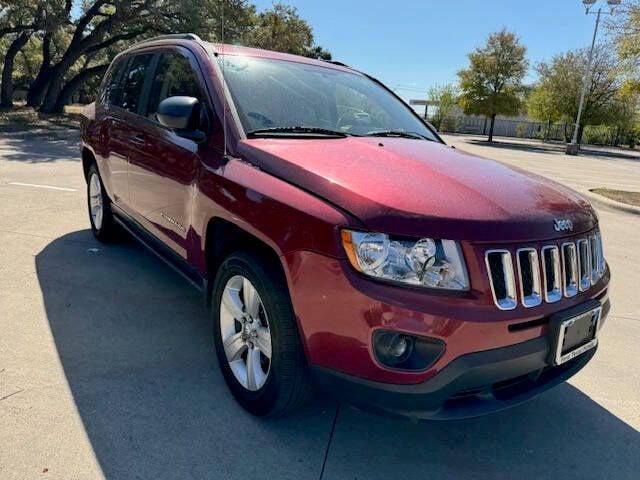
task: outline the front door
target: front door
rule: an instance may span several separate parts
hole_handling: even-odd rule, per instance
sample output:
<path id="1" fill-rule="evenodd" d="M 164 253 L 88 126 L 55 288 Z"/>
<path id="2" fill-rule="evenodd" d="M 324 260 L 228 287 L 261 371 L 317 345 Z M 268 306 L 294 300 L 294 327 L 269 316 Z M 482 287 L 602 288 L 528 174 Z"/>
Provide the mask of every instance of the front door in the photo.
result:
<path id="1" fill-rule="evenodd" d="M 146 108 L 141 113 L 145 118 L 139 122 L 144 151 L 129 157 L 129 187 L 133 209 L 138 220 L 149 230 L 184 258 L 187 256 L 187 239 L 192 222 L 191 213 L 192 201 L 195 194 L 197 174 L 200 164 L 200 145 L 191 140 L 180 137 L 171 129 L 163 126 L 157 121 L 156 114 L 159 103 L 166 98 L 173 96 L 187 96 L 194 97 L 206 104 L 202 80 L 197 72 L 195 60 L 187 50 L 179 47 L 174 47 L 157 54 L 152 80 L 150 84 Z"/>

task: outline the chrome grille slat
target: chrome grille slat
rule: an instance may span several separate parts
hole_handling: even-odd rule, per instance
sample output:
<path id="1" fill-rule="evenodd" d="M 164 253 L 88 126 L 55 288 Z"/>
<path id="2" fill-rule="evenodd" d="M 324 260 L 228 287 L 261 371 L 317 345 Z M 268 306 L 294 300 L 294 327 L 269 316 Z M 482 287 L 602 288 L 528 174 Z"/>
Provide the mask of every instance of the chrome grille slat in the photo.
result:
<path id="1" fill-rule="evenodd" d="M 606 268 L 606 263 L 604 257 L 602 238 L 600 232 L 596 232 L 596 241 L 598 257 L 598 275 L 599 279 L 604 273 Z"/>
<path id="2" fill-rule="evenodd" d="M 516 255 L 517 257 L 518 275 L 520 286 L 521 300 L 523 305 L 528 308 L 536 306 L 542 302 L 540 272 L 537 251 L 533 248 L 518 249 Z"/>
<path id="3" fill-rule="evenodd" d="M 507 249 L 490 249 L 485 252 L 485 261 L 494 303 L 502 310 L 511 310 L 517 307 L 519 301 L 525 307 L 529 308 L 537 306 L 543 302 L 550 303 L 559 301 L 564 297 L 569 298 L 587 290 L 601 279 L 606 269 L 600 232 L 596 231 L 585 237 L 559 244 L 553 243 L 542 246 L 539 250 L 532 247 L 518 248 L 515 252 L 516 262 L 512 258 L 512 251 Z"/>
<path id="4" fill-rule="evenodd" d="M 598 274 L 598 255 L 597 251 L 598 249 L 597 244 L 597 240 L 595 235 L 591 235 L 589 238 L 590 256 L 590 267 L 591 265 L 590 274 L 590 279 L 591 285 L 595 285 L 599 279 Z"/>
<path id="5" fill-rule="evenodd" d="M 577 242 L 578 269 L 579 277 L 579 291 L 586 291 L 591 285 L 591 262 L 588 239 L 582 239 Z"/>
<path id="6" fill-rule="evenodd" d="M 511 253 L 507 250 L 490 250 L 485 253 L 485 261 L 489 274 L 489 278 L 494 301 L 497 307 L 502 310 L 510 310 L 516 308 L 517 304 L 515 281 Z"/>
<path id="7" fill-rule="evenodd" d="M 577 260 L 576 247 L 574 243 L 569 242 L 562 245 L 563 284 L 564 296 L 567 297 L 572 297 L 576 295 L 578 291 L 578 273 Z"/>
<path id="8" fill-rule="evenodd" d="M 552 303 L 558 301 L 562 298 L 561 277 L 562 273 L 559 250 L 556 245 L 542 247 L 542 260 L 545 302 Z"/>

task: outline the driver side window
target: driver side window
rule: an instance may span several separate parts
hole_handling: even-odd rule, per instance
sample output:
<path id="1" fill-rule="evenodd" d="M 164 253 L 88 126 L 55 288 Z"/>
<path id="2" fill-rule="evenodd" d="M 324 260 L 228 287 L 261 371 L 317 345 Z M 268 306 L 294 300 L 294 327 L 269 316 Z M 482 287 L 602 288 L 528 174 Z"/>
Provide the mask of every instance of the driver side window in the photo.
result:
<path id="1" fill-rule="evenodd" d="M 159 60 L 151 88 L 146 116 L 151 120 L 157 121 L 156 114 L 159 105 L 164 99 L 174 96 L 187 96 L 196 98 L 202 102 L 203 98 L 197 77 L 188 59 L 182 55 L 176 52 L 167 52 L 162 54 Z"/>

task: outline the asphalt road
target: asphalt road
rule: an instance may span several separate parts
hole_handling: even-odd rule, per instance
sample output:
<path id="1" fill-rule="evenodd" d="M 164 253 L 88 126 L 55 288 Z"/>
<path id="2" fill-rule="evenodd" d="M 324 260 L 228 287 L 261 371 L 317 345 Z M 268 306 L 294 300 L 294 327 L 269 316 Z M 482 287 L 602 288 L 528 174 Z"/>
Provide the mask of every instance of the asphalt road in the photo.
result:
<path id="1" fill-rule="evenodd" d="M 0 479 L 164 479 L 173 478 L 374 479 L 407 478 L 638 479 L 640 475 L 640 284 L 640 216 L 599 209 L 607 257 L 613 270 L 612 312 L 601 336 L 601 346 L 594 360 L 570 382 L 521 407 L 487 417 L 460 422 L 415 424 L 361 412 L 319 395 L 313 404 L 289 417 L 276 420 L 255 419 L 242 411 L 234 402 L 221 377 L 211 344 L 209 315 L 197 293 L 177 275 L 130 239 L 105 247 L 92 238 L 86 212 L 84 186 L 75 140 L 32 139 L 0 136 L 0 462 Z M 580 171 L 563 156 L 523 149 L 495 148 L 490 153 L 513 163 L 515 151 L 524 164 L 556 172 L 566 169 L 581 182 Z M 596 168 L 604 183 L 629 176 L 618 171 L 620 164 L 636 169 L 640 162 L 597 156 L 579 158 L 585 172 Z"/>

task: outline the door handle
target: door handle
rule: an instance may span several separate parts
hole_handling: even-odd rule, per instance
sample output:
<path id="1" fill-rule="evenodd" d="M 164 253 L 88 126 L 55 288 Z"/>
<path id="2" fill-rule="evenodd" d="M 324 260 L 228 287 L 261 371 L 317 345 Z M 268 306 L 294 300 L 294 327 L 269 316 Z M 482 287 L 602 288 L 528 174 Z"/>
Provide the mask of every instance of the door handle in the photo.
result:
<path id="1" fill-rule="evenodd" d="M 130 142 L 135 145 L 140 147 L 145 145 L 146 142 L 144 137 L 140 135 L 135 135 L 130 138 Z"/>

